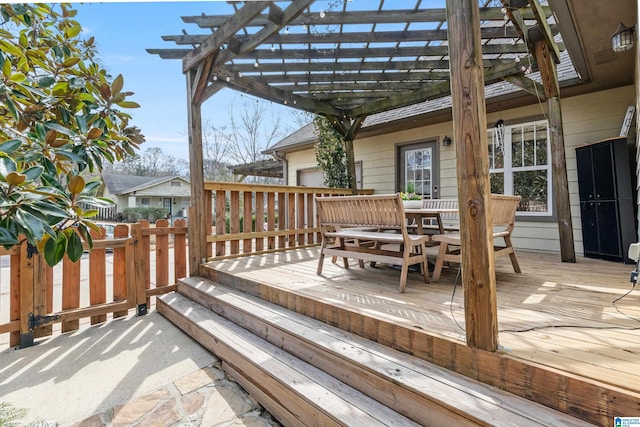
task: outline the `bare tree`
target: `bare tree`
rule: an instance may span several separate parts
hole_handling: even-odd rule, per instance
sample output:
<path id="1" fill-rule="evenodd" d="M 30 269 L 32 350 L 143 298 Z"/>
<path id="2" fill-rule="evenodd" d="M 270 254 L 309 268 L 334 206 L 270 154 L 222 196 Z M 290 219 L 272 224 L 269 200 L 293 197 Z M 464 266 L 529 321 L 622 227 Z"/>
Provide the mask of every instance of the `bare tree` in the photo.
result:
<path id="1" fill-rule="evenodd" d="M 218 128 L 213 125 L 210 120 L 207 120 L 203 127 L 203 153 L 204 157 L 203 162 L 204 174 L 205 180 L 216 181 L 230 181 L 232 178 L 228 162 L 230 147 L 229 140 L 226 134 L 226 127 Z"/>
<path id="2" fill-rule="evenodd" d="M 145 176 L 156 176 L 185 175 L 188 171 L 188 162 L 184 159 L 179 159 L 164 153 L 160 147 L 151 147 L 146 149 L 143 153 L 127 157 L 121 162 L 114 164 L 110 171 L 128 175 Z"/>
<path id="3" fill-rule="evenodd" d="M 229 110 L 229 117 L 230 121 L 229 130 L 226 134 L 230 144 L 229 157 L 234 164 L 245 164 L 269 158 L 262 152 L 283 137 L 283 132 L 281 124 L 281 118 L 268 109 L 268 103 L 256 101 L 243 100 L 239 109 L 235 101 L 231 103 Z"/>
<path id="4" fill-rule="evenodd" d="M 270 109 L 268 103 L 258 100 L 252 101 L 243 97 L 240 107 L 235 99 L 229 106 L 228 126 L 216 127 L 208 122 L 204 127 L 205 131 L 203 136 L 206 155 L 204 163 L 206 179 L 225 180 L 231 180 L 231 174 L 228 169 L 229 165 L 236 165 L 252 163 L 257 161 L 271 159 L 263 152 L 271 145 L 283 137 L 289 131 L 281 125 L 281 118 L 274 110 Z M 270 182 L 274 179 L 264 178 L 248 178 L 253 182 Z"/>
<path id="5" fill-rule="evenodd" d="M 305 111 L 294 109 L 288 109 L 288 117 L 291 124 L 293 128 L 288 130 L 291 132 L 299 129 L 313 122 L 314 115 Z"/>

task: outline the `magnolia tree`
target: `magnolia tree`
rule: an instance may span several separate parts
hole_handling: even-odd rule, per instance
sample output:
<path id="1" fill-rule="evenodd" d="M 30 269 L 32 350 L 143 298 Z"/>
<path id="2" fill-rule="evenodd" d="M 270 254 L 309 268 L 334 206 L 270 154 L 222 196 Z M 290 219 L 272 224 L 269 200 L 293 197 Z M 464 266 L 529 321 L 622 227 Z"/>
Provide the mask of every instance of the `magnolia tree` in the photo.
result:
<path id="1" fill-rule="evenodd" d="M 66 253 L 73 262 L 81 257 L 83 250 L 82 239 L 91 247 L 90 229 L 98 230 L 91 220 L 98 212 L 94 208 L 111 205 L 110 201 L 96 197 L 99 181 L 86 182 L 84 177 L 101 171 L 103 166 L 133 155 L 144 138 L 138 129 L 129 125 L 130 115 L 121 110 L 139 106 L 126 98 L 133 94 L 123 90 L 124 82 L 121 74 L 114 78 L 96 61 L 96 50 L 93 38 L 81 39 L 81 25 L 73 19 L 76 13 L 69 5 L 50 6 L 43 4 L 0 4 L 0 245 L 9 248 L 26 240 L 33 250 L 41 251 L 49 265 L 57 264 Z"/>

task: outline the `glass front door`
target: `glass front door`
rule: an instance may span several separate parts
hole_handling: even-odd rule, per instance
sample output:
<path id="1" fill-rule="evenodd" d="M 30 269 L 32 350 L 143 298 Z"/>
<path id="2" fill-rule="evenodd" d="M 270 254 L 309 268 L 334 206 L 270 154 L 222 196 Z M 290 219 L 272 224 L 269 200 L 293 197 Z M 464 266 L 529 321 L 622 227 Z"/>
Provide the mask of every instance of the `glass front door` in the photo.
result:
<path id="1" fill-rule="evenodd" d="M 404 191 L 413 188 L 414 192 L 427 199 L 434 198 L 438 198 L 438 179 L 437 172 L 438 168 L 437 151 L 437 145 L 435 141 L 425 142 L 399 146 L 398 158 L 400 162 L 398 181 L 398 191 Z"/>
<path id="2" fill-rule="evenodd" d="M 163 208 L 165 208 L 170 216 L 172 215 L 172 199 L 170 198 L 163 198 Z"/>

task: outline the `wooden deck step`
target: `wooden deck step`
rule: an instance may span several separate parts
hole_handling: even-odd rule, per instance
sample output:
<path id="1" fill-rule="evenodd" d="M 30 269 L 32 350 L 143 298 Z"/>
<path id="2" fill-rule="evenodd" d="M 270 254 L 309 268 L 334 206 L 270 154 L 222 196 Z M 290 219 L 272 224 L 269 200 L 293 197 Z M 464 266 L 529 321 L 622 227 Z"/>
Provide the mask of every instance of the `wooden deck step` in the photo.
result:
<path id="1" fill-rule="evenodd" d="M 157 301 L 157 310 L 223 360 L 223 368 L 271 412 L 282 424 L 289 426 L 323 426 L 336 425 L 369 427 L 380 426 L 419 426 L 414 422 L 285 351 L 280 349 L 230 321 L 225 319 L 177 292 L 160 296 Z"/>
<path id="2" fill-rule="evenodd" d="M 242 292 L 202 278 L 190 278 L 180 281 L 177 291 L 184 295 L 277 346 L 281 349 L 330 374 L 339 380 L 422 425 L 511 425 L 524 426 L 533 425 L 556 426 L 586 425 L 583 421 L 476 381 L 374 342 Z"/>

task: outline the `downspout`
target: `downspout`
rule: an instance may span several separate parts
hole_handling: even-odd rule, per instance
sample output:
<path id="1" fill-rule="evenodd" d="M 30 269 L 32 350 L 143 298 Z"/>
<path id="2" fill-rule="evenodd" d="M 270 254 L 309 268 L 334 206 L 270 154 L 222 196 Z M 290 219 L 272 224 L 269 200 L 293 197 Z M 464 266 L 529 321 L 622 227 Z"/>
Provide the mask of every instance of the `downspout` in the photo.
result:
<path id="1" fill-rule="evenodd" d="M 274 158 L 282 162 L 283 174 L 283 183 L 284 185 L 288 185 L 288 162 L 285 156 L 274 150 L 273 154 Z"/>

